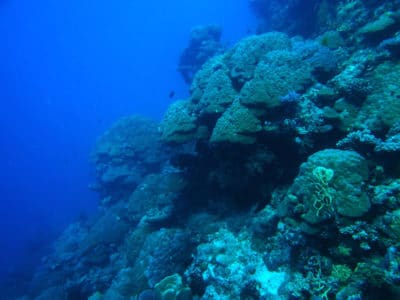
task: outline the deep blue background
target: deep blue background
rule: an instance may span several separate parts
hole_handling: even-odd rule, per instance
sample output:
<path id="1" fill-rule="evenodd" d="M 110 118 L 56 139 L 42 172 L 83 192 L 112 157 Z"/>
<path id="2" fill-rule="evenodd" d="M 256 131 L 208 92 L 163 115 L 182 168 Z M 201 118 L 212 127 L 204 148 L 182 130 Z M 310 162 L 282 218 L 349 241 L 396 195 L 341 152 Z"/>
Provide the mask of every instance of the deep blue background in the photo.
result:
<path id="1" fill-rule="evenodd" d="M 0 130 L 1 134 L 0 155 L 1 168 L 0 177 L 0 273 L 26 261 L 27 249 L 31 251 L 58 232 L 82 212 L 92 212 L 96 206 L 96 195 L 86 188 L 94 179 L 88 157 L 97 137 L 119 117 L 134 113 L 143 114 L 159 120 L 170 101 L 167 94 L 174 89 L 178 97 L 186 96 L 187 88 L 175 70 L 180 53 L 187 44 L 191 27 L 201 24 L 216 23 L 224 27 L 224 41 L 233 42 L 247 34 L 254 26 L 248 7 L 248 0 L 186 0 L 154 1 L 122 0 L 118 1 L 88 0 L 51 1 L 47 0 L 0 0 Z"/>

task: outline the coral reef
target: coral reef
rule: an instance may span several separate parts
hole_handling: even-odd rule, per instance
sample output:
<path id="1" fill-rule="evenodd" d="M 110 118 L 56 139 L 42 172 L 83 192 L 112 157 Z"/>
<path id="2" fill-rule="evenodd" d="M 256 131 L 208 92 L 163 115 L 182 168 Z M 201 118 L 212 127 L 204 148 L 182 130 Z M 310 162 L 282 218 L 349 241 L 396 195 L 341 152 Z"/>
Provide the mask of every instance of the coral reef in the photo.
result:
<path id="1" fill-rule="evenodd" d="M 91 155 L 91 159 L 96 167 L 96 171 L 97 183 L 92 185 L 91 188 L 99 192 L 102 198 L 102 203 L 107 204 L 128 196 L 142 180 L 144 176 L 150 173 L 159 171 L 166 159 L 167 155 L 162 146 L 158 131 L 158 124 L 151 120 L 137 115 L 123 118 L 117 122 L 99 138 Z"/>
<path id="2" fill-rule="evenodd" d="M 336 54 L 328 48 L 312 41 L 305 41 L 297 39 L 291 39 L 285 34 L 274 32 L 246 38 L 224 54 L 216 57 L 207 62 L 195 76 L 191 88 L 191 98 L 173 103 L 168 110 L 161 124 L 162 138 L 165 142 L 189 141 L 195 139 L 207 139 L 212 142 L 233 141 L 244 144 L 253 143 L 274 132 L 278 132 L 279 128 L 291 126 L 294 131 L 297 127 L 294 123 L 299 123 L 301 118 L 309 118 L 302 109 L 306 109 L 304 102 L 310 108 L 309 96 L 302 96 L 309 88 L 318 83 L 324 83 L 334 76 L 337 71 L 337 61 Z M 304 101 L 285 101 L 286 97 L 295 94 L 297 99 L 304 98 Z"/>
<path id="3" fill-rule="evenodd" d="M 180 57 L 177 69 L 181 74 L 185 82 L 189 84 L 192 82 L 194 75 L 207 60 L 219 53 L 223 51 L 224 48 L 220 41 L 222 30 L 218 25 L 204 25 L 192 28 L 189 44 L 183 51 Z"/>
<path id="4" fill-rule="evenodd" d="M 400 3 L 396 1 L 275 1 L 251 0 L 265 26 L 262 34 L 248 36 L 232 47 L 191 65 L 190 95 L 171 104 L 159 124 L 136 117 L 122 119 L 100 138 L 93 155 L 97 177 L 96 187 L 102 200 L 98 214 L 90 219 L 71 225 L 55 243 L 52 254 L 44 259 L 32 282 L 29 296 L 33 299 L 362 299 L 399 299 L 400 269 L 400 73 L 398 49 Z M 195 31 L 194 44 L 204 40 L 218 41 L 219 33 L 211 28 Z"/>
<path id="5" fill-rule="evenodd" d="M 285 274 L 282 272 L 277 272 L 269 271 L 263 261 L 261 253 L 253 250 L 249 238 L 245 231 L 236 235 L 226 229 L 221 229 L 207 238 L 211 242 L 200 244 L 197 248 L 195 259 L 186 272 L 190 286 L 192 281 L 203 280 L 206 287 L 203 298 L 208 299 L 227 299 L 245 297 L 252 297 L 259 298 L 273 295 L 277 295 L 279 286 L 284 282 Z M 199 272 L 202 279 L 197 278 Z M 237 285 L 236 282 L 241 282 L 241 285 Z"/>

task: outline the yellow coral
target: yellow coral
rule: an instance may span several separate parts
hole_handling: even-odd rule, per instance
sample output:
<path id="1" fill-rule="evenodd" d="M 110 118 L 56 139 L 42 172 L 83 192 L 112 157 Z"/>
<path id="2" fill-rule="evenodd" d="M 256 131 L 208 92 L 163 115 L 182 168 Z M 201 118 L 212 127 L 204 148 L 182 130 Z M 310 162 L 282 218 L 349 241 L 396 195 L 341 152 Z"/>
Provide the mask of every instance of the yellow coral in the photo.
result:
<path id="1" fill-rule="evenodd" d="M 330 195 L 328 186 L 334 175 L 334 170 L 320 166 L 318 166 L 313 170 L 313 174 L 315 181 L 315 190 L 313 206 L 316 211 L 316 214 L 319 218 L 321 211 L 325 208 L 330 208 L 332 205 L 332 196 Z"/>

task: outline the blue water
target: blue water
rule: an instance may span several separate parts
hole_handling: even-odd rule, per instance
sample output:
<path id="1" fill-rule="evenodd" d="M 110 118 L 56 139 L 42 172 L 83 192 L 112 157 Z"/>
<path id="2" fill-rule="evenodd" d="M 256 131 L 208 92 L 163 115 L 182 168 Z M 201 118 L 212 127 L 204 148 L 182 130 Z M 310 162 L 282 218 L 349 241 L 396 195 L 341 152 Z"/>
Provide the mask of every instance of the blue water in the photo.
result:
<path id="1" fill-rule="evenodd" d="M 141 1 L 127 0 L 115 1 L 91 0 L 49 1 L 5 0 L 0 2 L 0 35 L 2 39 L 0 50 L 0 125 L 1 135 L 0 156 L 1 160 L 0 185 L 0 275 L 22 265 L 33 265 L 43 251 L 42 246 L 53 239 L 66 225 L 84 214 L 89 215 L 96 209 L 98 197 L 86 187 L 94 181 L 92 167 L 87 160 L 98 136 L 119 117 L 136 113 L 159 119 L 171 101 L 186 96 L 188 88 L 176 71 L 179 55 L 187 44 L 191 27 L 201 24 L 216 23 L 223 27 L 223 40 L 230 44 L 254 30 L 254 21 L 248 8 L 248 0 L 236 0 L 234 6 L 227 0 L 157 0 Z M 175 91 L 175 99 L 167 97 L 171 90 Z"/>

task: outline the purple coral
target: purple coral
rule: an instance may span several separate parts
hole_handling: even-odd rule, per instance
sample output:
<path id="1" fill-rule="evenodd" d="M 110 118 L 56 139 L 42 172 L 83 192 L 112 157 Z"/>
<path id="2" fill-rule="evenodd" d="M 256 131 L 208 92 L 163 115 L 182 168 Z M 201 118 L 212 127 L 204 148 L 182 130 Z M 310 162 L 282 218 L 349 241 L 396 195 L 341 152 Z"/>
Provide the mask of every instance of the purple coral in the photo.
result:
<path id="1" fill-rule="evenodd" d="M 295 91 L 289 91 L 285 96 L 281 96 L 280 99 L 281 103 L 288 103 L 297 102 L 301 97 L 301 95 Z"/>

